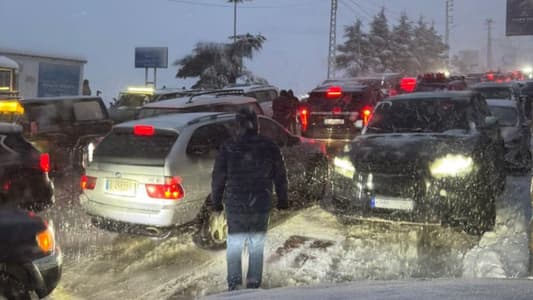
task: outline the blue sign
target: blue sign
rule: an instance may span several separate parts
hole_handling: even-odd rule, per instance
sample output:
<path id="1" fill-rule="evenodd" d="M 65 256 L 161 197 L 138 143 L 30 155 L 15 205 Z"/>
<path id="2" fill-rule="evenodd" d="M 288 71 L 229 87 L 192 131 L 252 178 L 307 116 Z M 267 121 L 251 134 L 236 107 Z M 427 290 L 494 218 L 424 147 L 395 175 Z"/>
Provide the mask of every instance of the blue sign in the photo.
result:
<path id="1" fill-rule="evenodd" d="M 39 69 L 38 92 L 38 97 L 66 96 L 80 95 L 80 88 L 81 66 L 77 65 L 59 64 L 53 63 L 39 62 Z"/>
<path id="2" fill-rule="evenodd" d="M 529 0 L 507 0 L 507 7 L 506 30 L 506 36 L 523 35 L 533 35 L 533 1 Z"/>
<path id="3" fill-rule="evenodd" d="M 168 68 L 168 47 L 136 47 L 135 50 L 135 68 Z"/>

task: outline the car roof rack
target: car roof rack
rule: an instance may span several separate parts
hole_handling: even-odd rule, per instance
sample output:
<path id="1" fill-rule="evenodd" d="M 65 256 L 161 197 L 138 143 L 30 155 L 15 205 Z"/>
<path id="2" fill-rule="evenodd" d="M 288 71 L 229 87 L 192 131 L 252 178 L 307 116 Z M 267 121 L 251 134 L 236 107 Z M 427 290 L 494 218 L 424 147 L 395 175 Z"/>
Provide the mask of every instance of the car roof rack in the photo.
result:
<path id="1" fill-rule="evenodd" d="M 226 90 L 218 90 L 196 93 L 190 96 L 188 102 L 186 103 L 192 103 L 194 98 L 199 96 L 208 95 L 214 95 L 217 97 L 227 95 L 244 95 L 244 90 L 242 89 L 230 89 Z"/>
<path id="2" fill-rule="evenodd" d="M 232 113 L 224 112 L 219 112 L 221 113 L 216 113 L 198 117 L 192 120 L 191 120 L 186 123 L 187 126 L 190 125 L 198 123 L 204 121 L 215 120 L 222 116 L 232 115 L 230 114 Z"/>

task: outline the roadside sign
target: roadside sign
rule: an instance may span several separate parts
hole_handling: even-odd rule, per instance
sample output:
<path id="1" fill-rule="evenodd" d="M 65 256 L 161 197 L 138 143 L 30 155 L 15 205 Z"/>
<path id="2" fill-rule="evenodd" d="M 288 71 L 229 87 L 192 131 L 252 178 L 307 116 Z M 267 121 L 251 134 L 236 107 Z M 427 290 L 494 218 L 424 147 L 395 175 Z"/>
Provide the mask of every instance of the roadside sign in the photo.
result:
<path id="1" fill-rule="evenodd" d="M 135 47 L 135 68 L 168 68 L 168 47 Z"/>
<path id="2" fill-rule="evenodd" d="M 527 35 L 533 35 L 533 1 L 529 0 L 507 0 L 506 32 L 506 36 Z"/>

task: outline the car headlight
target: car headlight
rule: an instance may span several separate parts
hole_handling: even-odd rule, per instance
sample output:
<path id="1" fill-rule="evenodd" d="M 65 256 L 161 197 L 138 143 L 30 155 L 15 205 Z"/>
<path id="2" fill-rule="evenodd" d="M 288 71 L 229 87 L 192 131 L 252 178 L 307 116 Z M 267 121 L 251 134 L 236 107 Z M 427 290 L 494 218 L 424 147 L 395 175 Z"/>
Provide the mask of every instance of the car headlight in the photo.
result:
<path id="1" fill-rule="evenodd" d="M 461 155 L 457 155 L 449 154 L 436 160 L 430 165 L 430 171 L 432 176 L 436 178 L 449 177 L 463 177 L 473 171 L 474 166 L 472 158 L 467 156 Z"/>
<path id="2" fill-rule="evenodd" d="M 333 163 L 335 172 L 343 176 L 352 179 L 355 173 L 355 168 L 351 162 L 348 158 L 340 157 L 335 157 Z"/>

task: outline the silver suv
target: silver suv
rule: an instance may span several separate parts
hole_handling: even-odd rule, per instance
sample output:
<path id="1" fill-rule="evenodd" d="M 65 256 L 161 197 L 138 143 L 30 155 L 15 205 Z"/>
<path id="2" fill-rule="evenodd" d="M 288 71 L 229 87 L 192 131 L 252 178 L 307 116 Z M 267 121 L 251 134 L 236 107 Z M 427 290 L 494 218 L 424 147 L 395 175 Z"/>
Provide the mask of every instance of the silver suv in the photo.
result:
<path id="1" fill-rule="evenodd" d="M 204 92 L 189 96 L 155 102 L 147 104 L 141 108 L 136 118 L 141 119 L 166 114 L 201 112 L 236 112 L 242 108 L 248 108 L 253 110 L 258 114 L 263 114 L 263 110 L 254 98 L 244 96 L 241 90 L 218 90 L 216 91 Z"/>
<path id="2" fill-rule="evenodd" d="M 94 217 L 92 222 L 99 226 L 108 229 L 107 225 L 131 227 L 135 225 L 144 234 L 159 236 L 166 236 L 174 226 L 199 221 L 204 243 L 210 245 L 220 245 L 225 243 L 225 223 L 214 220 L 206 212 L 204 204 L 210 193 L 211 172 L 218 147 L 226 140 L 235 135 L 236 128 L 235 114 L 206 112 L 164 115 L 120 124 L 116 125 L 97 147 L 92 161 L 81 180 L 83 191 L 79 199 L 88 214 Z M 325 190 L 327 164 L 324 146 L 307 139 L 291 135 L 278 123 L 267 117 L 259 116 L 260 134 L 270 138 L 281 146 L 286 160 L 289 176 L 290 206 L 295 207 L 305 206 L 319 199 Z"/>

